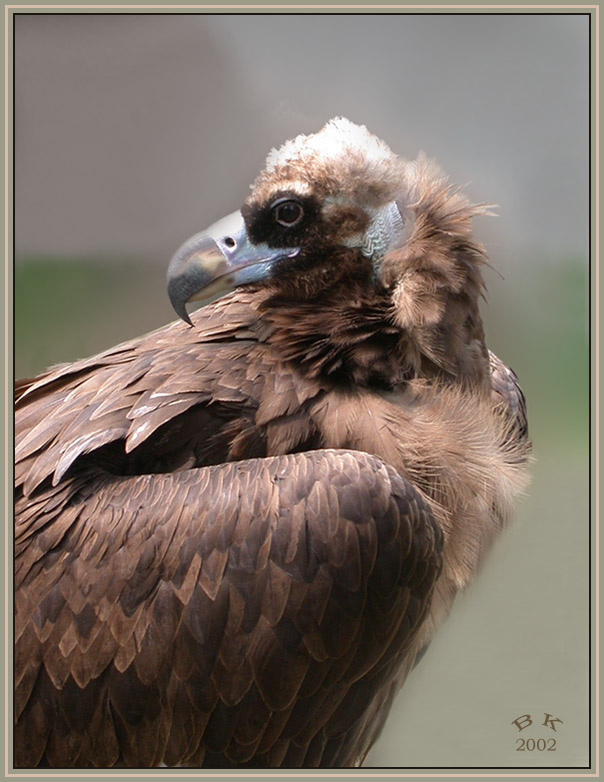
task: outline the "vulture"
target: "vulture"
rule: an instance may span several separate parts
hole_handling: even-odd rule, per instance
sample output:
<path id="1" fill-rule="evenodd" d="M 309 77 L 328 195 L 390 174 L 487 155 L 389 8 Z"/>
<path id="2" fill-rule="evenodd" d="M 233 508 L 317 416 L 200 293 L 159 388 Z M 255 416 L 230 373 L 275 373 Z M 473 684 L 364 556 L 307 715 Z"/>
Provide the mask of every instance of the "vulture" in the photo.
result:
<path id="1" fill-rule="evenodd" d="M 18 767 L 359 767 L 380 732 L 394 698 L 450 609 L 455 595 L 471 581 L 526 485 L 529 450 L 525 402 L 515 374 L 487 348 L 479 308 L 487 257 L 470 229 L 473 216 L 488 213 L 488 204 L 472 205 L 426 156 L 404 161 L 364 127 L 337 117 L 315 134 L 298 136 L 271 152 L 241 209 L 188 241 L 174 255 L 168 270 L 168 294 L 180 320 L 94 356 L 16 383 L 15 454 L 15 690 L 14 765 Z M 204 305 L 190 315 L 185 305 L 196 300 Z"/>

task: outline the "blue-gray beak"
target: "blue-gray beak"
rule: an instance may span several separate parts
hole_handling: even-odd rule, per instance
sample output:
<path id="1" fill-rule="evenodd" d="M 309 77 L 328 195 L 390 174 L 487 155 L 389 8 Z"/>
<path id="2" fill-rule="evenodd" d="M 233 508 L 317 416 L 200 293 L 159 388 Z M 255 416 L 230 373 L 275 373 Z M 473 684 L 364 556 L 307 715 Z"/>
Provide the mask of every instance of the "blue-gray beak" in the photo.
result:
<path id="1" fill-rule="evenodd" d="M 186 309 L 186 303 L 199 300 L 205 305 L 225 294 L 238 286 L 270 278 L 277 263 L 282 260 L 295 257 L 299 252 L 299 248 L 271 248 L 265 243 L 253 244 L 249 239 L 241 212 L 235 212 L 219 221 L 204 232 L 195 235 L 181 246 L 171 260 L 167 274 L 168 294 L 174 310 L 187 323 L 192 324 Z"/>

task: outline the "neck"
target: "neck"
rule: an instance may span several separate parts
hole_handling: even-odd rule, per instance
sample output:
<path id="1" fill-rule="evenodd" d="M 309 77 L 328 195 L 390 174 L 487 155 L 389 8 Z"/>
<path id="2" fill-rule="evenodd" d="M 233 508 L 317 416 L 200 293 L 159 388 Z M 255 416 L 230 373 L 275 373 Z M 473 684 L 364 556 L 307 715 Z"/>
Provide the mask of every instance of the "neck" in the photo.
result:
<path id="1" fill-rule="evenodd" d="M 488 388 L 490 381 L 489 362 L 478 304 L 483 288 L 480 266 L 484 263 L 482 249 L 470 238 L 468 209 L 462 222 L 458 209 L 453 223 L 435 226 L 433 213 L 429 211 L 424 220 L 416 220 L 410 237 L 402 248 L 389 252 L 380 265 L 380 281 L 376 282 L 371 266 L 349 250 L 330 253 L 330 264 L 317 266 L 297 275 L 280 279 L 278 284 L 257 291 L 256 307 L 259 312 L 259 337 L 274 347 L 280 359 L 294 364 L 308 377 L 338 384 L 392 389 L 416 378 Z"/>
<path id="2" fill-rule="evenodd" d="M 268 296 L 259 303 L 261 339 L 269 343 L 283 361 L 294 363 L 306 376 L 336 384 L 347 384 L 391 386 L 394 378 L 402 379 L 401 357 L 399 353 L 400 330 L 389 319 L 389 302 L 384 294 L 372 289 L 363 281 L 345 278 L 315 296 L 301 299 L 295 295 L 289 296 L 282 292 Z"/>
<path id="3" fill-rule="evenodd" d="M 295 365 L 307 377 L 335 384 L 391 389 L 398 387 L 415 378 L 437 379 L 449 383 L 468 381 L 475 384 L 488 376 L 488 362 L 480 320 L 469 316 L 460 328 L 445 328 L 439 323 L 421 329 L 403 328 L 395 322 L 391 299 L 384 290 L 368 289 L 366 284 L 353 280 L 346 283 L 341 282 L 318 296 L 301 300 L 281 294 L 269 295 L 259 303 L 259 337 L 273 347 L 281 360 Z"/>

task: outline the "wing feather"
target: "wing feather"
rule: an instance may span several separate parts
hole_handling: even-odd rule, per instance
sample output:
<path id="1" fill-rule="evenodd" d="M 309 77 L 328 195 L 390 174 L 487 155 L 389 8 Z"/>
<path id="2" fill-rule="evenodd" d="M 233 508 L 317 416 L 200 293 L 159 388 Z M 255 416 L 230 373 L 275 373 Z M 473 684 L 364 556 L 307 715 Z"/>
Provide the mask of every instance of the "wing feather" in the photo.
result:
<path id="1" fill-rule="evenodd" d="M 330 396 L 319 381 L 292 376 L 253 332 L 254 313 L 244 295 L 195 314 L 195 329 L 176 324 L 85 361 L 59 367 L 18 387 L 16 489 L 16 759 L 19 765 L 257 765 L 354 765 L 376 736 L 393 695 L 412 666 L 441 565 L 442 534 L 421 494 L 399 472 L 365 451 L 372 450 L 358 435 L 360 419 L 371 422 L 380 454 L 391 463 L 399 452 L 383 400 L 378 398 L 379 417 L 361 394 Z M 526 408 L 514 374 L 491 354 L 493 400 L 511 423 L 505 436 L 526 440 Z M 362 450 L 311 450 L 331 443 Z"/>
<path id="2" fill-rule="evenodd" d="M 426 505 L 412 487 L 380 459 L 361 452 L 328 450 L 233 463 L 162 475 L 125 477 L 101 475 L 71 481 L 72 495 L 62 495 L 67 511 L 50 522 L 48 536 L 28 536 L 21 548 L 16 625 L 19 633 L 16 654 L 18 721 L 16 736 L 16 765 L 25 766 L 43 761 L 58 765 L 203 765 L 273 765 L 281 760 L 301 762 L 308 752 L 318 762 L 332 735 L 358 729 L 374 683 L 390 687 L 401 664 L 391 637 L 410 650 L 420 617 L 428 610 L 432 586 L 440 571 L 441 535 Z M 37 735 L 42 747 L 32 753 L 27 735 Z M 229 537 L 220 535 L 225 518 Z M 349 763 L 354 759 L 338 755 L 338 762 Z M 381 644 L 370 641 L 377 629 Z"/>

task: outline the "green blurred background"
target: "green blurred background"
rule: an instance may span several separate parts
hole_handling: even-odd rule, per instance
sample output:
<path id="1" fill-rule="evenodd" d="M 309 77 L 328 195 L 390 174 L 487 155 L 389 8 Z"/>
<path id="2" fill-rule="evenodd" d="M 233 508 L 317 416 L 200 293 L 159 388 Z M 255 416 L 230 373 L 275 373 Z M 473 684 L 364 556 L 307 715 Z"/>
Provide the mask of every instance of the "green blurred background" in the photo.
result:
<path id="1" fill-rule="evenodd" d="M 240 205 L 269 148 L 293 135 L 318 129 L 330 116 L 342 114 L 367 125 L 401 155 L 413 158 L 421 148 L 439 160 L 475 201 L 496 201 L 500 217 L 477 220 L 476 233 L 486 246 L 494 268 L 487 270 L 488 301 L 483 308 L 489 345 L 519 376 L 527 398 L 535 458 L 532 484 L 513 524 L 491 555 L 478 581 L 463 595 L 399 697 L 382 736 L 365 765 L 405 767 L 584 766 L 588 763 L 588 435 L 588 112 L 587 71 L 588 22 L 586 16 L 297 16 L 18 16 L 16 20 L 16 181 L 15 376 L 31 376 L 53 363 L 84 357 L 173 320 L 165 291 L 165 271 L 170 255 L 184 239 Z M 528 712 L 542 723 L 544 712 L 560 718 L 556 752 L 518 752 L 513 719 Z M 550 737 L 551 730 L 536 728 L 522 732 L 524 738 Z"/>

